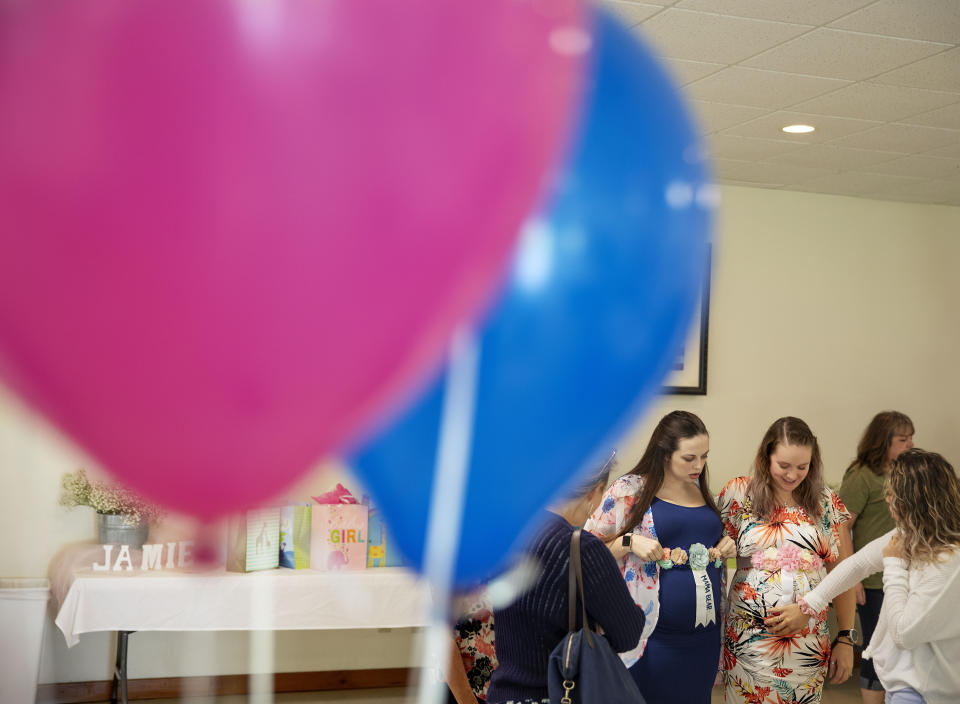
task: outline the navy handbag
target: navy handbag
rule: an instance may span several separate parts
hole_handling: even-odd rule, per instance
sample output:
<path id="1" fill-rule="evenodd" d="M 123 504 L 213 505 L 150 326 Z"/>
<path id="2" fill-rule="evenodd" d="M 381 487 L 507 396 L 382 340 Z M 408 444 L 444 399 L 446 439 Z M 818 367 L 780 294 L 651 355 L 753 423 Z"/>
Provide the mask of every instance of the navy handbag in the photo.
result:
<path id="1" fill-rule="evenodd" d="M 548 668 L 548 690 L 551 704 L 646 704 L 644 699 L 627 669 L 604 636 L 591 630 L 587 620 L 580 556 L 580 540 L 581 532 L 578 528 L 571 537 L 569 576 L 569 632 L 551 653 Z M 576 605 L 578 588 L 581 595 L 582 629 L 576 630 Z"/>

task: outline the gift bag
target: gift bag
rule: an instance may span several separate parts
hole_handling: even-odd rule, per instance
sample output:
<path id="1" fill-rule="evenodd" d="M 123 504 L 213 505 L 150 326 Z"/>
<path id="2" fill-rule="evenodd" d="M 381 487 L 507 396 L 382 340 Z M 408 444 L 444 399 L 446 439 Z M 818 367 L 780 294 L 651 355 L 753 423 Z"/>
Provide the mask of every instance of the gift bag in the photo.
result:
<path id="1" fill-rule="evenodd" d="M 276 568 L 279 564 L 279 538 L 280 508 L 266 508 L 248 511 L 244 514 L 231 518 L 228 523 L 228 537 L 227 570 L 243 572 Z"/>
<path id="2" fill-rule="evenodd" d="M 388 530 L 380 510 L 370 506 L 368 522 L 368 539 L 367 564 L 368 568 L 400 566 L 402 562 L 395 546 L 389 538 Z"/>
<path id="3" fill-rule="evenodd" d="M 311 539 L 312 507 L 310 503 L 285 505 L 280 508 L 279 561 L 279 566 L 296 569 L 305 569 L 310 567 L 310 543 Z"/>
<path id="4" fill-rule="evenodd" d="M 319 497 L 312 497 L 320 503 L 313 505 L 311 532 L 310 562 L 312 569 L 328 571 L 365 569 L 367 562 L 367 546 L 368 506 L 359 504 L 356 499 L 338 483 L 336 490 Z M 336 503 L 321 503 L 324 501 L 336 501 Z"/>

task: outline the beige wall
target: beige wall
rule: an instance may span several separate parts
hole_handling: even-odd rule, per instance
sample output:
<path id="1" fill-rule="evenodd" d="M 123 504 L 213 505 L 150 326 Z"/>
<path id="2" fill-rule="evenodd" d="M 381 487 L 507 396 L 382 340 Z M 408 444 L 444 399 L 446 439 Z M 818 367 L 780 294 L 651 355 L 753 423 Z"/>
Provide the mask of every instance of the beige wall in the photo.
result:
<path id="1" fill-rule="evenodd" d="M 960 463 L 956 405 L 960 384 L 957 350 L 960 346 L 960 209 L 834 196 L 741 188 L 724 188 L 714 266 L 709 343 L 707 396 L 662 398 L 622 443 L 620 471 L 627 471 L 642 452 L 651 429 L 664 412 L 680 407 L 701 415 L 711 433 L 711 482 L 715 491 L 729 478 L 745 473 L 767 426 L 781 415 L 795 415 L 807 420 L 821 441 L 828 482 L 838 482 L 870 417 L 881 409 L 897 409 L 913 417 L 918 446 L 939 451 Z"/>
<path id="2" fill-rule="evenodd" d="M 716 490 L 724 480 L 744 472 L 766 426 L 779 415 L 794 414 L 805 418 L 821 438 L 829 481 L 838 481 L 866 422 L 878 409 L 895 408 L 911 415 L 917 426 L 917 443 L 960 462 L 960 439 L 954 431 L 954 406 L 960 387 L 956 361 L 960 332 L 957 309 L 960 296 L 960 209 L 756 189 L 724 188 L 715 250 L 707 396 L 661 398 L 621 444 L 622 471 L 626 471 L 640 455 L 651 427 L 664 411 L 680 407 L 701 414 L 711 432 L 711 480 Z M 44 576 L 51 557 L 64 543 L 94 538 L 93 518 L 86 508 L 69 512 L 57 505 L 60 474 L 86 462 L 79 453 L 7 394 L 0 391 L 0 531 L 0 576 Z M 246 672 L 246 637 L 242 634 L 183 635 L 146 633 L 134 635 L 131 677 Z M 278 636 L 278 651 L 289 655 L 279 670 L 301 670 L 400 666 L 409 662 L 409 632 L 340 634 L 338 642 L 326 633 L 289 633 Z M 41 678 L 44 682 L 107 679 L 110 669 L 110 638 L 105 635 L 85 635 L 74 649 L 66 650 L 60 635 L 48 627 Z M 325 489 L 334 479 L 314 472 L 302 486 Z"/>

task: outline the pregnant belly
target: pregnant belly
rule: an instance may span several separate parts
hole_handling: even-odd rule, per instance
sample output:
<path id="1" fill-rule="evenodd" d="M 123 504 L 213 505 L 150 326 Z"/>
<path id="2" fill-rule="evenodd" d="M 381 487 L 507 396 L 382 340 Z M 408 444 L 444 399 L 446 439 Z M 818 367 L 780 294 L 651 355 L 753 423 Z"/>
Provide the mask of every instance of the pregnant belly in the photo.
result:
<path id="1" fill-rule="evenodd" d="M 679 633 L 685 633 L 704 630 L 703 626 L 696 627 L 697 613 L 697 594 L 700 590 L 704 596 L 701 600 L 701 608 L 709 603 L 713 605 L 714 621 L 705 628 L 717 628 L 719 623 L 720 591 L 720 571 L 710 566 L 706 571 L 710 581 L 710 598 L 707 599 L 703 583 L 696 580 L 691 569 L 677 568 L 669 570 L 661 570 L 659 591 L 660 611 L 656 631 L 667 631 Z"/>

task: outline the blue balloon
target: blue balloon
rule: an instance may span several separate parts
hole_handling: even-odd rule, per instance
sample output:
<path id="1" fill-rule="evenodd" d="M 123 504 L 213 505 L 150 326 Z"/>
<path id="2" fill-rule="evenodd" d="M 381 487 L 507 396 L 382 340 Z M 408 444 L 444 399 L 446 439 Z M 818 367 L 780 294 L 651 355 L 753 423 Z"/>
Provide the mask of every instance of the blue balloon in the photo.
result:
<path id="1" fill-rule="evenodd" d="M 525 225 L 500 302 L 479 329 L 479 369 L 466 498 L 454 582 L 463 585 L 484 579 L 505 566 L 510 552 L 518 547 L 533 516 L 589 466 L 599 467 L 602 457 L 654 394 L 683 345 L 705 271 L 714 195 L 702 146 L 679 93 L 652 56 L 631 33 L 606 14 L 595 13 L 594 44 L 584 114 L 568 165 L 559 176 L 545 212 Z M 403 556 L 421 572 L 445 380 L 443 376 L 401 417 L 353 455 L 350 464 L 380 500 L 385 519 Z"/>

